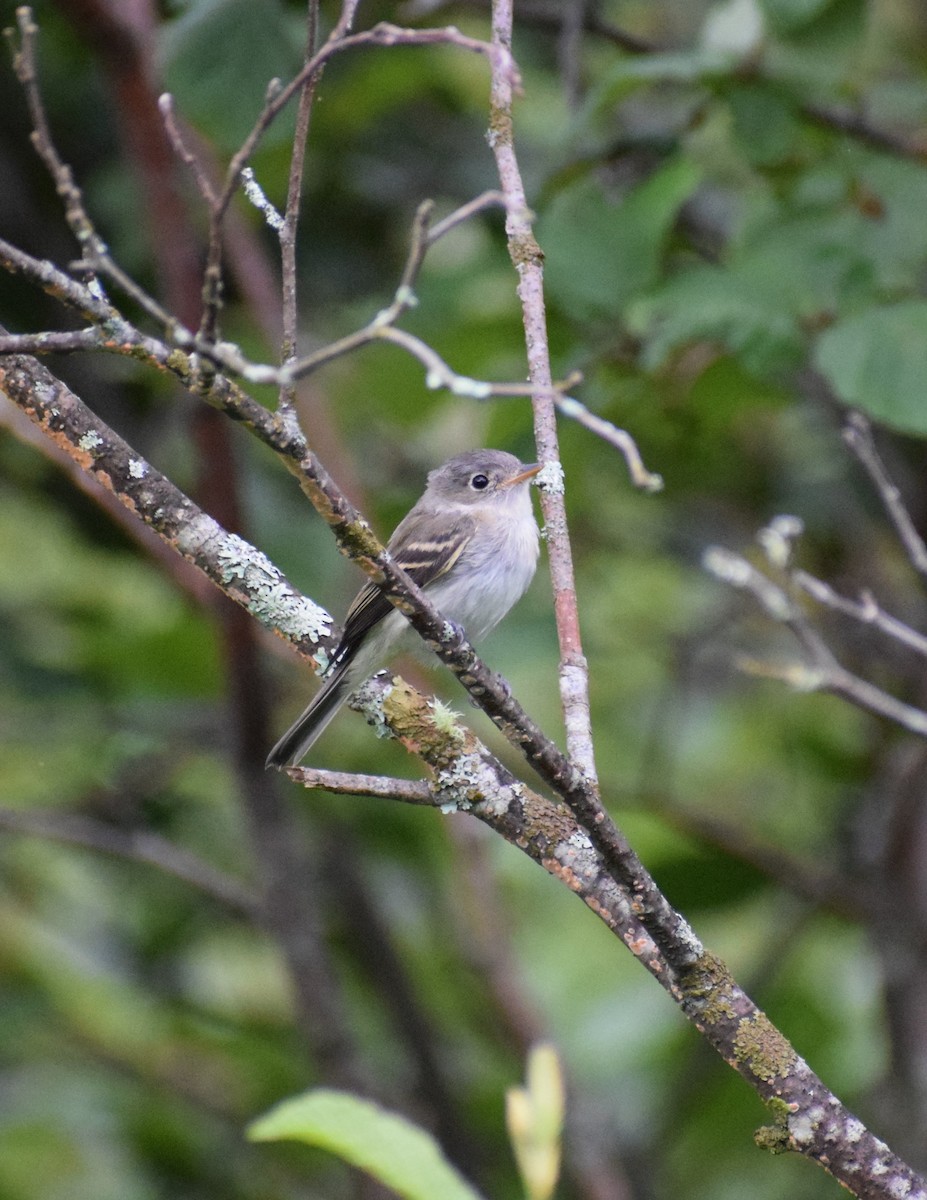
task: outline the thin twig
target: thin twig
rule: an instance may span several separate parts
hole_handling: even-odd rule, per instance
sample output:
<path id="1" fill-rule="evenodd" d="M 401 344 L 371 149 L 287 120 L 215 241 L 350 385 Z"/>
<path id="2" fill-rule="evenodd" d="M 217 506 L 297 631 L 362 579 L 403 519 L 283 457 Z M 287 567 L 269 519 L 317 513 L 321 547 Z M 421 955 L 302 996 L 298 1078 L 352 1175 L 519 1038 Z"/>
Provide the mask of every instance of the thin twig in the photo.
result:
<path id="1" fill-rule="evenodd" d="M 296 782 L 311 790 L 325 790 L 333 793 L 394 800 L 415 805 L 435 807 L 437 803 L 430 783 L 423 780 L 412 780 L 328 770 L 302 766 L 288 768 L 286 773 Z"/>
<path id="2" fill-rule="evenodd" d="M 848 417 L 843 432 L 844 440 L 868 474 L 881 500 L 914 569 L 927 578 L 927 545 L 917 530 L 908 512 L 899 488 L 893 482 L 875 446 L 870 421 L 859 412 L 851 412 Z"/>
<path id="3" fill-rule="evenodd" d="M 0 334 L 0 354 L 67 354 L 101 349 L 105 337 L 96 325 L 85 329 L 68 331 L 49 331 L 27 334 Z"/>
<path id="4" fill-rule="evenodd" d="M 884 717 L 921 737 L 927 737 L 927 712 L 907 704 L 844 668 L 821 636 L 811 625 L 787 592 L 740 555 L 719 547 L 711 547 L 703 557 L 703 564 L 710 573 L 727 584 L 752 595 L 770 617 L 791 631 L 807 655 L 807 663 L 780 665 L 741 660 L 741 665 L 751 673 L 781 680 L 800 691 L 819 691 L 839 696 L 865 711 Z"/>
<path id="5" fill-rule="evenodd" d="M 646 492 L 662 491 L 664 484 L 662 476 L 647 469 L 634 439 L 629 433 L 594 413 L 573 397 L 564 395 L 555 387 L 554 402 L 559 412 L 565 416 L 576 421 L 585 428 L 617 449 L 624 457 L 632 483 Z"/>
<path id="6" fill-rule="evenodd" d="M 431 226 L 428 235 L 428 244 L 432 245 L 458 225 L 468 220 L 479 212 L 483 211 L 491 207 L 498 207 L 505 208 L 505 198 L 502 192 L 495 190 L 487 190 L 468 202 L 462 205 L 440 221 Z"/>
<path id="7" fill-rule="evenodd" d="M 19 46 L 14 51 L 13 66 L 27 101 L 33 128 L 32 142 L 53 180 L 57 191 L 65 205 L 65 218 L 84 254 L 92 260 L 106 255 L 106 247 L 86 213 L 81 192 L 68 165 L 62 160 L 55 149 L 39 88 L 36 58 L 36 40 L 39 30 L 34 22 L 31 8 L 23 6 L 16 9 L 16 19 L 20 37 Z"/>
<path id="8" fill-rule="evenodd" d="M 295 324 L 284 342 L 281 368 L 250 362 L 234 346 L 215 343 L 205 321 L 197 335 L 184 326 L 118 267 L 95 232 L 80 193 L 54 147 L 36 81 L 34 59 L 34 26 L 28 24 L 21 53 L 21 72 L 34 114 L 36 146 L 62 189 L 66 189 L 74 227 L 86 231 L 93 242 L 92 261 L 79 265 L 104 274 L 161 326 L 176 344 L 202 356 L 191 386 L 201 394 L 211 380 L 213 370 L 203 371 L 204 363 L 231 371 L 252 383 L 277 385 L 284 401 L 293 399 L 293 385 L 331 362 L 376 341 L 391 341 L 416 357 L 426 369 L 426 383 L 430 388 L 445 387 L 456 395 L 480 399 L 533 396 L 551 403 L 623 453 L 634 485 L 653 491 L 663 485 L 660 477 L 646 470 L 631 435 L 592 413 L 578 401 L 563 394 L 579 380 L 574 374 L 560 384 L 551 382 L 546 391 L 538 378 L 527 384 L 481 382 L 455 372 L 432 348 L 415 336 L 394 328 L 395 322 L 415 303 L 414 286 L 428 247 L 464 221 L 493 204 L 509 204 L 504 192 L 486 191 L 430 228 L 432 202 L 422 202 L 414 218 L 408 257 L 392 302 L 364 327 L 296 361 L 285 350 L 291 343 L 295 351 Z M 207 291 L 213 331 L 218 308 L 220 200 L 199 158 L 188 148 L 177 122 L 169 94 L 159 100 L 168 135 L 181 159 L 193 169 L 198 186 L 214 218 Z M 0 250 L 10 268 L 22 271 L 47 286 L 50 264 L 41 264 L 0 241 Z M 9 351 L 41 354 L 54 350 L 54 339 L 42 334 L 33 341 L 8 342 Z M 69 277 L 55 276 L 56 294 L 74 303 L 64 292 L 78 294 Z M 284 260 L 284 314 L 290 298 L 295 305 L 295 273 L 287 286 L 288 268 Z M 86 346 L 66 339 L 59 344 L 64 351 L 96 348 L 96 343 L 88 333 Z M 101 303 L 92 308 L 101 320 L 116 315 L 112 308 L 104 315 Z M 304 105 L 311 103 L 311 74 L 305 82 Z M 550 514 L 546 514 L 548 530 L 552 528 Z M 562 672 L 562 679 L 573 678 L 568 672 Z"/>
<path id="9" fill-rule="evenodd" d="M 300 89 L 290 163 L 286 201 L 282 222 L 278 228 L 281 262 L 281 281 L 282 341 L 280 355 L 280 363 L 287 364 L 297 356 L 298 307 L 297 292 L 297 237 L 306 152 L 311 116 L 316 92 L 321 76 L 321 69 L 308 76 Z M 307 29 L 304 62 L 310 61 L 317 48 L 319 9 L 318 0 L 308 0 L 307 13 Z M 291 384 L 279 388 L 278 408 L 284 413 L 296 403 L 296 388 Z"/>
<path id="10" fill-rule="evenodd" d="M 209 174 L 198 157 L 187 144 L 186 139 L 180 127 L 174 107 L 173 95 L 165 93 L 159 97 L 158 104 L 168 138 L 176 155 L 191 171 L 201 196 L 210 210 L 217 202 L 216 192 Z"/>
<path id="11" fill-rule="evenodd" d="M 306 81 L 320 70 L 334 55 L 350 49 L 367 46 L 406 46 L 413 47 L 449 45 L 487 57 L 494 68 L 499 49 L 490 43 L 466 36 L 453 26 L 437 29 L 406 29 L 384 21 L 367 30 L 352 35 L 346 32 L 352 22 L 358 0 L 347 0 L 342 9 L 342 16 L 324 45 L 304 65 L 288 84 L 271 89 L 265 99 L 264 105 L 250 132 L 230 162 L 224 187 L 219 197 L 217 211 L 221 217 L 237 187 L 241 170 L 249 161 L 264 134 L 276 118 L 302 88 Z M 517 81 L 517 69 L 509 54 L 505 59 L 504 69 Z"/>
<path id="12" fill-rule="evenodd" d="M 543 256 L 535 238 L 515 149 L 512 110 L 516 79 L 510 67 L 513 13 L 512 0 L 494 0 L 492 7 L 492 40 L 498 51 L 492 62 L 492 124 L 489 137 L 506 203 L 506 229 L 510 255 L 519 277 L 518 293 L 521 301 L 528 361 L 528 376 L 534 390 L 533 403 L 535 438 L 540 461 L 549 467 L 549 486 L 541 488 L 541 503 L 547 531 L 547 544 L 560 651 L 559 681 L 569 757 L 594 789 L 597 783 L 588 693 L 588 667 L 582 648 L 573 568 L 563 489 L 550 475 L 559 465 L 559 449 L 543 290 Z"/>
<path id="13" fill-rule="evenodd" d="M 921 655 L 927 657 L 927 637 L 882 609 L 870 591 L 863 591 L 858 602 L 838 594 L 830 585 L 802 570 L 795 570 L 790 576 L 793 583 L 819 603 L 880 631 L 894 640 L 901 643 Z"/>

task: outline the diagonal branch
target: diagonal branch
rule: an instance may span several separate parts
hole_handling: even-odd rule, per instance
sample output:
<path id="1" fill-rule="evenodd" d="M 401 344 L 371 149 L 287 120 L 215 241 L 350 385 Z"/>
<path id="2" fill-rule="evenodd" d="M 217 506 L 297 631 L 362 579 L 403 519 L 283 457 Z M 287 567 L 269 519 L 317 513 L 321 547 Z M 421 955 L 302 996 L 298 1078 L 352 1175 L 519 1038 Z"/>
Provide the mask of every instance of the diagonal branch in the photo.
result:
<path id="1" fill-rule="evenodd" d="M 241 538 L 225 530 L 91 412 L 71 390 L 34 359 L 12 356 L 0 359 L 0 390 L 82 469 L 115 495 L 121 503 L 229 596 L 264 624 L 289 640 L 308 658 L 325 662 L 336 641 L 331 632 L 333 619 L 320 607 L 300 594 L 267 558 Z"/>
<path id="2" fill-rule="evenodd" d="M 248 397 L 231 391 L 216 398 L 235 417 L 246 422 L 296 473 L 304 490 L 331 527 L 341 549 L 383 586 L 385 596 L 397 607 L 535 771 L 565 800 L 638 910 L 639 918 L 676 972 L 688 969 L 701 953 L 695 937 L 656 888 L 628 842 L 600 804 L 597 793 L 569 759 L 543 733 L 512 696 L 508 685 L 482 662 L 465 638 L 443 617 L 393 560 L 294 429 L 282 430 L 279 421 Z M 280 633 L 317 664 L 324 665 L 334 645 L 329 614 L 295 592 L 279 571 L 246 541 L 225 531 L 123 442 L 68 389 L 33 359 L 11 357 L 0 365 L 0 388 L 85 469 L 114 490 L 119 497 L 183 555 L 202 569 L 222 590 L 264 624 Z"/>
<path id="3" fill-rule="evenodd" d="M 465 728 L 386 671 L 369 682 L 356 703 L 374 724 L 389 731 L 432 768 L 434 801 L 445 811 L 465 810 L 501 835 L 578 895 L 624 943 L 667 992 L 710 1044 L 770 1106 L 773 1123 L 756 1131 L 757 1144 L 774 1152 L 794 1150 L 818 1162 L 853 1193 L 868 1200 L 889 1200 L 903 1194 L 908 1200 L 927 1200 L 927 1183 L 862 1124 L 820 1080 L 779 1031 L 736 982 L 722 961 L 702 948 L 686 972 L 668 971 L 661 951 L 644 929 L 637 910 L 582 826 L 562 804 L 554 804 L 524 786 Z"/>

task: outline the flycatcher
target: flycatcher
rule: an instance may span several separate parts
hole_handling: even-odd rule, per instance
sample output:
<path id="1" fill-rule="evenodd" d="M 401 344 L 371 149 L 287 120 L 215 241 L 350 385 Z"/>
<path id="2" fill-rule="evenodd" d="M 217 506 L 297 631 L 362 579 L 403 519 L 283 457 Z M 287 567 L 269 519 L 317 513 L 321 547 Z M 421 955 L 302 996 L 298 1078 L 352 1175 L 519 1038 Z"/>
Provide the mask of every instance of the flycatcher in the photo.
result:
<path id="1" fill-rule="evenodd" d="M 464 627 L 470 640 L 479 640 L 498 624 L 526 590 L 535 573 L 539 550 L 539 531 L 533 513 L 528 486 L 541 465 L 523 463 L 507 452 L 483 449 L 460 454 L 429 474 L 424 494 L 397 527 L 388 544 L 389 552 L 446 618 Z M 348 696 L 398 650 L 413 647 L 420 640 L 403 615 L 389 603 L 379 586 L 370 582 L 359 591 L 347 613 L 342 637 L 334 655 L 326 682 L 303 713 L 270 751 L 266 766 L 295 765 L 301 761 Z"/>

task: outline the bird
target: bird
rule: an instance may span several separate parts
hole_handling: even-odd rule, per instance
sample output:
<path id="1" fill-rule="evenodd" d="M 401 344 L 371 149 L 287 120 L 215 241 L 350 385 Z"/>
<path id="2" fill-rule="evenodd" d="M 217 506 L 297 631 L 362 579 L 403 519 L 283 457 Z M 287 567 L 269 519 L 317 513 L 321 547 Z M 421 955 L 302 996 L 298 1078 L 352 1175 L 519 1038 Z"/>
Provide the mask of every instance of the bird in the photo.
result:
<path id="1" fill-rule="evenodd" d="M 429 473 L 424 493 L 393 532 L 386 549 L 449 621 L 462 627 L 472 642 L 487 636 L 526 591 L 535 573 L 539 552 L 539 530 L 534 516 L 529 489 L 542 464 L 526 464 L 510 453 L 492 448 L 460 453 Z M 389 602 L 380 586 L 370 581 L 359 590 L 348 610 L 340 639 L 323 686 L 300 716 L 271 749 L 265 767 L 298 766 L 347 698 L 394 654 L 421 643 L 404 616 Z"/>

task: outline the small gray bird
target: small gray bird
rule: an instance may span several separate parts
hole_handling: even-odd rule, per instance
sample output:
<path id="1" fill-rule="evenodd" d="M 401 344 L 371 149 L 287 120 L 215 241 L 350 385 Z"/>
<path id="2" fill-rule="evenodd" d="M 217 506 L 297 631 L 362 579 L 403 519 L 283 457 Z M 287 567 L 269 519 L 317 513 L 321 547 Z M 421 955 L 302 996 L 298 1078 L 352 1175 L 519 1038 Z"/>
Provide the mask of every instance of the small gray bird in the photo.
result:
<path id="1" fill-rule="evenodd" d="M 526 590 L 535 573 L 539 550 L 539 532 L 533 513 L 528 485 L 541 466 L 524 464 L 508 452 L 486 449 L 461 453 L 430 473 L 424 494 L 397 527 L 387 546 L 393 557 L 448 619 L 464 627 L 470 640 L 479 640 L 498 624 Z M 303 713 L 272 749 L 266 761 L 267 767 L 293 765 L 301 761 L 347 697 L 396 652 L 421 642 L 403 615 L 391 605 L 378 585 L 369 582 L 360 590 L 349 609 L 326 682 Z"/>

